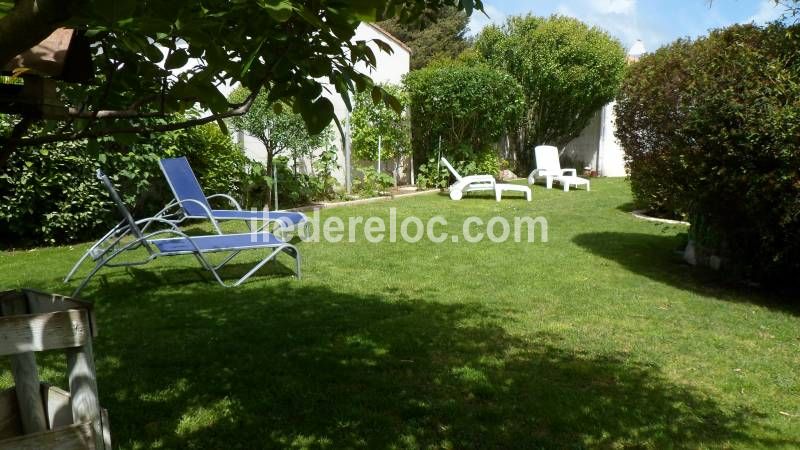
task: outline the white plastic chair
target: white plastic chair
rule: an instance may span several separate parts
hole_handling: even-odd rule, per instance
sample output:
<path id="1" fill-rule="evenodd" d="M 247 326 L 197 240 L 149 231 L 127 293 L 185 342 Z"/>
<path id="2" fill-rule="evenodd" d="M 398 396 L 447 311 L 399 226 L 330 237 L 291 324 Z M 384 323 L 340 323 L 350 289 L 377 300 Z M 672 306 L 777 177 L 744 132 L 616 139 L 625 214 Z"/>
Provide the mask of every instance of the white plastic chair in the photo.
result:
<path id="1" fill-rule="evenodd" d="M 535 147 L 536 169 L 532 171 L 528 178 L 528 184 L 534 184 L 537 179 L 545 178 L 547 189 L 551 189 L 554 181 L 564 184 L 572 181 L 572 179 L 577 178 L 577 170 L 573 168 L 565 169 L 561 168 L 558 151 L 557 147 L 544 145 Z"/>

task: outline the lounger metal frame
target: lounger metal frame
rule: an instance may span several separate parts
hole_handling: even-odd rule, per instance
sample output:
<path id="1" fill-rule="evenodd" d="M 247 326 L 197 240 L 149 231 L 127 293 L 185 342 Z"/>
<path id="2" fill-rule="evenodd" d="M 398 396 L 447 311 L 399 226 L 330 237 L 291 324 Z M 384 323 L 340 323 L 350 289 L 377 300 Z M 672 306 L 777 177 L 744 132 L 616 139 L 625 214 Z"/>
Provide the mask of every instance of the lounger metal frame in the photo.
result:
<path id="1" fill-rule="evenodd" d="M 128 267 L 145 265 L 159 257 L 187 255 L 194 255 L 202 267 L 210 271 L 218 283 L 225 287 L 233 287 L 241 285 L 268 262 L 277 257 L 280 252 L 287 253 L 295 259 L 295 276 L 301 279 L 301 257 L 297 248 L 288 243 L 272 245 L 257 244 L 251 247 L 239 248 L 222 248 L 203 251 L 194 241 L 198 238 L 206 238 L 210 236 L 189 236 L 182 232 L 173 221 L 155 217 L 135 221 L 108 178 L 99 168 L 96 176 L 108 190 L 119 212 L 123 215 L 124 219 L 88 250 L 83 255 L 65 278 L 64 283 L 69 282 L 86 259 L 90 257 L 96 261 L 95 266 L 71 295 L 76 298 L 98 271 L 104 267 Z M 218 272 L 240 253 L 246 250 L 258 250 L 261 249 L 272 249 L 271 253 L 264 258 L 234 283 L 227 283 L 223 281 Z M 185 251 L 161 252 L 152 242 L 156 236 L 166 236 L 185 239 L 193 249 Z M 143 248 L 148 255 L 145 259 L 121 262 L 111 262 L 124 253 Z M 221 263 L 214 265 L 205 258 L 204 253 L 231 252 Z M 145 230 L 153 224 L 166 225 L 168 228 L 145 234 Z M 260 238 L 270 236 L 266 232 L 252 233 L 255 243 Z M 128 236 L 134 237 L 130 242 L 122 242 Z M 213 236 L 225 237 L 217 227 L 218 234 Z"/>
<path id="2" fill-rule="evenodd" d="M 301 213 L 296 213 L 303 217 L 302 221 L 294 224 L 290 224 L 279 218 L 269 218 L 269 211 L 264 211 L 265 216 L 264 220 L 256 219 L 231 218 L 219 219 L 215 216 L 214 211 L 208 207 L 209 203 L 204 203 L 196 199 L 187 199 L 181 200 L 176 188 L 164 165 L 163 159 L 158 162 L 173 195 L 174 199 L 153 217 L 165 219 L 178 225 L 187 220 L 210 220 L 216 231 L 220 231 L 219 220 L 235 220 L 247 222 L 248 228 L 251 232 L 257 232 L 267 230 L 283 239 L 288 232 L 297 232 L 301 227 L 308 227 L 309 223 L 306 216 Z M 206 202 L 219 198 L 225 199 L 234 207 L 234 211 L 245 212 L 239 203 L 231 196 L 227 194 L 215 194 L 207 196 L 203 193 Z M 189 214 L 184 205 L 196 205 L 201 207 L 204 215 Z M 195 178 L 195 182 L 200 192 L 203 190 Z M 259 226 L 255 226 L 260 222 L 264 223 Z"/>

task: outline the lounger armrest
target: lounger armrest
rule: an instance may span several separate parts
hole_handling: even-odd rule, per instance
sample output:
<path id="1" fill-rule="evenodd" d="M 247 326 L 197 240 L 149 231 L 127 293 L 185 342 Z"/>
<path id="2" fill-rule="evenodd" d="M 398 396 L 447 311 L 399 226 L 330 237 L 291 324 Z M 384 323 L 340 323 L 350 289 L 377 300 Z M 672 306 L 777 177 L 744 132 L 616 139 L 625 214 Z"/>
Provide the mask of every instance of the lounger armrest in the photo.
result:
<path id="1" fill-rule="evenodd" d="M 565 176 L 571 176 L 576 177 L 577 175 L 577 170 L 575 169 L 562 169 L 562 175 Z"/>
<path id="2" fill-rule="evenodd" d="M 234 206 L 237 211 L 242 211 L 242 209 L 240 205 L 232 196 L 225 194 L 215 194 L 208 196 L 205 198 L 209 201 L 215 198 L 223 198 L 227 200 Z"/>
<path id="3" fill-rule="evenodd" d="M 193 203 L 200 206 L 204 212 L 206 216 L 212 224 L 217 234 L 223 234 L 216 219 L 215 220 L 212 213 L 205 204 L 197 200 L 193 199 L 187 199 L 185 200 L 175 200 L 176 204 L 182 207 L 186 203 Z"/>
<path id="4" fill-rule="evenodd" d="M 137 225 L 143 225 L 148 226 L 151 224 L 156 223 L 166 225 L 170 230 L 158 230 L 162 232 L 166 231 L 170 231 L 181 232 L 177 225 L 173 222 L 169 220 L 163 218 L 157 217 L 150 217 L 152 218 L 141 219 L 136 222 Z"/>

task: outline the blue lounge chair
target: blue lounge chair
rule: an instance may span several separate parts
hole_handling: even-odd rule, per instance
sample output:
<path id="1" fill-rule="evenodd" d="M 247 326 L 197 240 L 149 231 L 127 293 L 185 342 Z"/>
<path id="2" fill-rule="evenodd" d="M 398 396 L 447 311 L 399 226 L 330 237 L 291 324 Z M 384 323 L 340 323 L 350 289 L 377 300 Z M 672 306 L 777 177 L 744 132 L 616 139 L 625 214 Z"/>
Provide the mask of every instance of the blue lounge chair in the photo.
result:
<path id="1" fill-rule="evenodd" d="M 273 231 L 281 234 L 286 231 L 296 230 L 301 226 L 307 225 L 307 218 L 303 213 L 287 211 L 246 211 L 230 196 L 225 194 L 205 195 L 188 161 L 185 157 L 161 159 L 159 164 L 173 193 L 175 200 L 169 204 L 156 216 L 168 220 L 177 224 L 188 219 L 207 219 L 211 221 L 215 229 L 219 231 L 218 221 L 229 220 L 236 220 L 262 224 L 255 229 L 259 231 L 274 226 Z M 223 198 L 230 202 L 235 209 L 229 210 L 212 209 L 208 201 L 215 198 Z"/>
<path id="2" fill-rule="evenodd" d="M 184 255 L 194 255 L 204 269 L 208 269 L 222 286 L 231 287 L 240 285 L 271 260 L 277 257 L 281 252 L 286 253 L 295 259 L 295 275 L 299 280 L 301 258 L 298 249 L 292 245 L 267 232 L 189 236 L 180 231 L 172 221 L 156 217 L 135 221 L 107 176 L 98 169 L 97 176 L 109 192 L 118 210 L 123 217 L 123 221 L 87 251 L 63 281 L 69 282 L 81 264 L 90 256 L 95 260 L 95 266 L 71 295 L 75 298 L 102 267 L 123 267 L 144 265 L 160 257 Z M 247 250 L 266 250 L 270 253 L 233 284 L 226 284 L 217 272 L 240 253 Z M 113 262 L 117 257 L 127 252 L 142 249 L 147 253 L 144 259 L 131 261 Z M 204 255 L 216 252 L 232 252 L 220 264 L 212 265 Z M 148 227 L 160 224 L 168 228 L 145 234 Z"/>

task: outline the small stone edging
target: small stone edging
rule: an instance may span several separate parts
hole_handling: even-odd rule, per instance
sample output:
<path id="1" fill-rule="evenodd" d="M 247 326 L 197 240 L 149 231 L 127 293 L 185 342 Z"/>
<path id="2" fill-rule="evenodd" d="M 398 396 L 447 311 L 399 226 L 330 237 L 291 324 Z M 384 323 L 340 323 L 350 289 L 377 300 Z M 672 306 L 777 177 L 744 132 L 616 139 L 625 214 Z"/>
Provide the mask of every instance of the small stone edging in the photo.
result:
<path id="1" fill-rule="evenodd" d="M 391 200 L 402 198 L 411 197 L 441 192 L 437 189 L 429 190 L 413 192 L 404 194 L 400 194 L 362 199 L 339 202 L 324 202 L 296 208 L 290 209 L 287 211 L 307 212 L 321 209 L 325 209 L 359 205 Z"/>
<path id="2" fill-rule="evenodd" d="M 636 210 L 631 213 L 635 218 L 652 222 L 667 224 L 678 225 L 690 226 L 690 222 L 658 218 L 647 215 L 645 210 Z"/>

